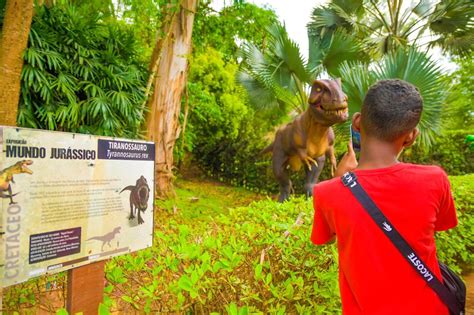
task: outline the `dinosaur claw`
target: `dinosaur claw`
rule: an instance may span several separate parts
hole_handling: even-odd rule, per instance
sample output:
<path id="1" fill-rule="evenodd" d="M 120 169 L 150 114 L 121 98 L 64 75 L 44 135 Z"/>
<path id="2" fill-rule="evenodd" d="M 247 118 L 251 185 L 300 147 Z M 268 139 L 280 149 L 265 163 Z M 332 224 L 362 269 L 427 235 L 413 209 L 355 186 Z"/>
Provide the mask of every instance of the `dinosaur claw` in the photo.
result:
<path id="1" fill-rule="evenodd" d="M 307 166 L 310 172 L 312 169 L 312 164 L 314 164 L 317 168 L 318 166 L 318 165 L 317 161 L 310 157 L 306 157 L 304 160 L 304 161 Z"/>

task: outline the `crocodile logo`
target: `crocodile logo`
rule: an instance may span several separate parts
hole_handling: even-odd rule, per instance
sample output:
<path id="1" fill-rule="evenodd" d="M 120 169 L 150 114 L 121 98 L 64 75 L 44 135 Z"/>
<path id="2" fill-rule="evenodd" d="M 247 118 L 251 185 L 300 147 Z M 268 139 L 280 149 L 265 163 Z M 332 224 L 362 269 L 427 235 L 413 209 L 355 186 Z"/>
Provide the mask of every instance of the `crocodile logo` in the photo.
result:
<path id="1" fill-rule="evenodd" d="M 33 161 L 29 160 L 22 160 L 7 168 L 6 168 L 0 172 L 0 198 L 10 198 L 10 205 L 15 203 L 12 198 L 19 193 L 13 194 L 12 191 L 11 183 L 15 183 L 12 175 L 22 174 L 26 173 L 27 174 L 34 174 L 27 166 L 33 164 Z M 9 194 L 5 194 L 6 191 Z"/>
<path id="2" fill-rule="evenodd" d="M 131 185 L 126 187 L 122 189 L 121 193 L 126 190 L 130 190 L 130 214 L 129 219 L 131 220 L 135 218 L 135 211 L 138 218 L 137 217 L 138 224 L 145 223 L 141 216 L 141 212 L 143 212 L 147 209 L 148 205 L 149 195 L 150 189 L 144 176 L 142 176 L 136 181 L 136 185 Z"/>
<path id="3" fill-rule="evenodd" d="M 386 222 L 383 222 L 383 229 L 387 231 L 388 232 L 392 231 L 392 227 Z"/>

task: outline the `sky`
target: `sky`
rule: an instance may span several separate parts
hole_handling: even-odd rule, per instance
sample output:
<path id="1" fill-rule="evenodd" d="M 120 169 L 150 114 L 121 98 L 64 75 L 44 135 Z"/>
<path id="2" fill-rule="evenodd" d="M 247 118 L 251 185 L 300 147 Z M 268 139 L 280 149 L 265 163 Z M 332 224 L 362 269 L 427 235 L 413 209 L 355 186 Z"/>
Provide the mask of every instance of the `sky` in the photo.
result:
<path id="1" fill-rule="evenodd" d="M 312 11 L 316 6 L 324 4 L 328 2 L 328 0 L 246 0 L 249 2 L 254 3 L 261 7 L 265 6 L 273 8 L 280 20 L 285 23 L 286 28 L 289 35 L 300 47 L 300 51 L 306 59 L 308 55 L 308 39 L 306 26 L 310 20 L 310 16 Z M 431 53 L 432 56 L 440 61 L 443 69 L 448 72 L 453 71 L 457 66 L 453 63 L 445 56 L 443 56 L 440 49 L 434 49 Z M 213 0 L 213 6 L 216 10 L 220 10 L 224 6 L 224 2 L 228 5 L 232 4 L 232 0 Z"/>

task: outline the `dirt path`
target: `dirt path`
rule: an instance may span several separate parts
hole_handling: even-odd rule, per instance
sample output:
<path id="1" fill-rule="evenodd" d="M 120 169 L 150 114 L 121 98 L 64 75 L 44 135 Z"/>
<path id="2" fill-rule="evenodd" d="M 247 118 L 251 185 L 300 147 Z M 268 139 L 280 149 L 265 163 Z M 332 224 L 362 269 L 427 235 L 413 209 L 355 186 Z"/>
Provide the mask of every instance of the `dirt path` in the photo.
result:
<path id="1" fill-rule="evenodd" d="M 474 313 L 474 272 L 472 272 L 462 277 L 466 280 L 465 281 L 467 289 L 466 308 L 466 315 L 473 315 Z"/>

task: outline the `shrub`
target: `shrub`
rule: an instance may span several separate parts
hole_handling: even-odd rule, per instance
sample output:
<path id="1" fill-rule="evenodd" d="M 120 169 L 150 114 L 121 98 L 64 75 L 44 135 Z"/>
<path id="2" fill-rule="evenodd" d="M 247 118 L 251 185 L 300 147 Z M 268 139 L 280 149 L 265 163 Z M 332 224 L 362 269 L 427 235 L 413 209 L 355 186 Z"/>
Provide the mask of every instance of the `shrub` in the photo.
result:
<path id="1" fill-rule="evenodd" d="M 179 214 L 160 213 L 160 225 L 155 234 L 154 248 L 114 259 L 107 265 L 108 291 L 111 296 L 122 296 L 122 300 L 114 306 L 112 300 L 108 299 L 108 304 L 126 313 L 127 305 L 149 312 L 177 312 L 190 311 L 199 313 L 220 312 L 239 307 L 251 312 L 278 313 L 319 313 L 336 314 L 340 312 L 340 304 L 337 281 L 337 255 L 335 246 L 316 247 L 310 243 L 309 236 L 313 215 L 310 202 L 302 199 L 294 199 L 289 202 L 280 204 L 267 200 L 256 202 L 249 206 L 230 209 L 225 214 L 201 213 L 200 220 L 189 220 Z"/>
<path id="2" fill-rule="evenodd" d="M 175 210 L 171 203 L 167 206 L 168 210 L 157 213 L 160 217 L 153 248 L 113 259 L 107 266 L 108 294 L 107 302 L 109 307 L 125 312 L 139 309 L 148 312 L 187 312 L 200 313 L 221 312 L 239 309 L 252 313 L 298 313 L 339 314 L 340 310 L 337 276 L 337 251 L 334 245 L 319 247 L 313 246 L 309 239 L 313 217 L 312 202 L 299 198 L 293 198 L 288 202 L 281 204 L 268 200 L 257 201 L 247 206 L 228 209 L 220 209 L 221 213 L 217 215 L 214 203 L 220 202 L 211 200 L 209 207 L 194 208 L 193 203 L 188 203 L 188 208 Z M 453 230 L 437 234 L 438 257 L 458 272 L 474 264 L 473 199 L 474 175 L 450 177 L 458 210 L 459 226 Z"/>
<path id="3" fill-rule="evenodd" d="M 137 137 L 143 114 L 141 106 L 143 102 L 146 71 L 138 55 L 136 39 L 131 26 L 110 20 L 107 24 L 100 14 L 69 5 L 58 4 L 51 7 L 43 6 L 38 7 L 31 26 L 28 47 L 24 53 L 24 64 L 21 76 L 21 92 L 18 119 L 18 125 L 26 127 L 114 136 Z"/>
<path id="4" fill-rule="evenodd" d="M 447 131 L 435 138 L 435 142 L 430 150 L 424 150 L 419 147 L 413 147 L 405 151 L 402 157 L 403 161 L 421 164 L 432 164 L 441 166 L 449 175 L 458 175 L 474 173 L 474 153 L 465 142 L 467 135 L 474 134 L 474 130 L 455 130 L 453 131 Z"/>
<path id="5" fill-rule="evenodd" d="M 458 216 L 458 226 L 454 229 L 450 230 L 446 232 L 442 232 L 437 235 L 438 258 L 449 266 L 458 271 L 464 270 L 465 271 L 474 266 L 474 178 L 474 174 L 461 176 L 451 176 L 450 180 Z"/>

